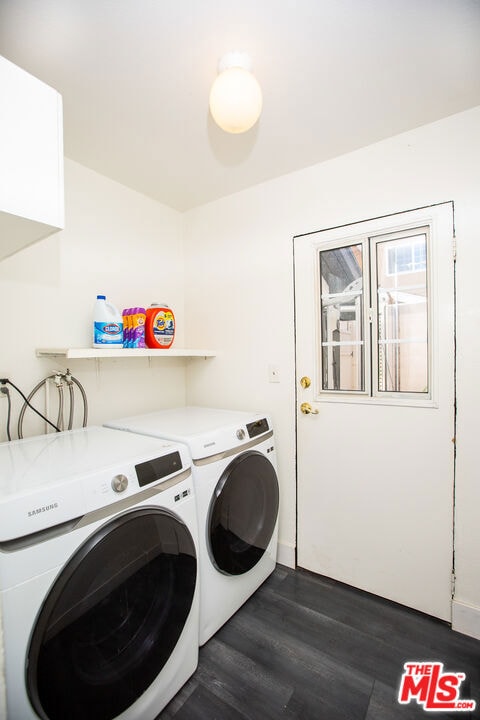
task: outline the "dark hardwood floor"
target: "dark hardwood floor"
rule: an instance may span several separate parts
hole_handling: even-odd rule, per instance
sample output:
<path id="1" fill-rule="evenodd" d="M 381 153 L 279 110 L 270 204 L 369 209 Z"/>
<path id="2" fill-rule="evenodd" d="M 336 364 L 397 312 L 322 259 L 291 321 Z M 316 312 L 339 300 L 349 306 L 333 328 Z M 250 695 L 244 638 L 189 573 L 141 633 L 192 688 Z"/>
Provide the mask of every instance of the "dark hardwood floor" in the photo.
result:
<path id="1" fill-rule="evenodd" d="M 200 651 L 198 670 L 159 716 L 157 720 L 295 720 L 405 720 L 441 718 L 480 718 L 480 642 L 453 631 L 445 624 L 422 614 L 308 572 L 278 566 L 273 574 L 249 600 Z M 477 700 L 475 712 L 427 712 L 414 701 L 406 705 L 399 705 L 397 698 L 403 666 L 406 661 L 441 661 L 447 671 L 465 673 L 466 677 L 461 686 L 461 698 Z"/>

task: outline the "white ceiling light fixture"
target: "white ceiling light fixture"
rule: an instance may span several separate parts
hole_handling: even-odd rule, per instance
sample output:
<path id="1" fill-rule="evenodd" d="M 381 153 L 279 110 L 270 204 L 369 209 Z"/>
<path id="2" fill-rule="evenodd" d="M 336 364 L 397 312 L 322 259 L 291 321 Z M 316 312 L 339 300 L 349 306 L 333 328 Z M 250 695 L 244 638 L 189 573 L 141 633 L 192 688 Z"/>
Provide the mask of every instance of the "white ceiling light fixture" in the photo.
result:
<path id="1" fill-rule="evenodd" d="M 248 54 L 241 52 L 230 52 L 221 58 L 218 65 L 218 75 L 211 88 L 209 102 L 212 117 L 220 128 L 227 132 L 237 134 L 245 132 L 251 128 L 257 122 L 262 109 L 262 92 L 258 82 L 252 73 L 252 63 Z"/>

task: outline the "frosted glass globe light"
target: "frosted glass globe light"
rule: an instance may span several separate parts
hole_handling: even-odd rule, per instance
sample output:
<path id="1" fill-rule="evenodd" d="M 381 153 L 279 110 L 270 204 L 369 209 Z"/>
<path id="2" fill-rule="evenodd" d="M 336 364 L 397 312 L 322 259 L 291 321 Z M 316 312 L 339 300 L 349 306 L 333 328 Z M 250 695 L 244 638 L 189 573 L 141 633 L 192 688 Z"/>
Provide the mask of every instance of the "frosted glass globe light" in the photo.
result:
<path id="1" fill-rule="evenodd" d="M 212 85 L 209 102 L 211 114 L 218 126 L 227 132 L 236 134 L 245 132 L 251 128 L 259 118 L 262 107 L 262 93 L 258 82 L 249 69 L 250 63 L 248 56 L 242 53 L 230 53 L 221 60 L 219 66 L 221 71 Z"/>

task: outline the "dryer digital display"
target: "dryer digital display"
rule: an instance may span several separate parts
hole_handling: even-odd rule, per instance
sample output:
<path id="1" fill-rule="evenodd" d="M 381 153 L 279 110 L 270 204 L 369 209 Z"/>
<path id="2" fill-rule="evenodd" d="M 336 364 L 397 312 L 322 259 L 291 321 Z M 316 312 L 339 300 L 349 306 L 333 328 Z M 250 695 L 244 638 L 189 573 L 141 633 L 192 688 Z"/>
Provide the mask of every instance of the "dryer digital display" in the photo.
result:
<path id="1" fill-rule="evenodd" d="M 143 487 L 178 471 L 182 469 L 182 462 L 179 452 L 176 451 L 169 454 L 155 458 L 151 460 L 135 465 L 135 468 L 140 488 Z"/>

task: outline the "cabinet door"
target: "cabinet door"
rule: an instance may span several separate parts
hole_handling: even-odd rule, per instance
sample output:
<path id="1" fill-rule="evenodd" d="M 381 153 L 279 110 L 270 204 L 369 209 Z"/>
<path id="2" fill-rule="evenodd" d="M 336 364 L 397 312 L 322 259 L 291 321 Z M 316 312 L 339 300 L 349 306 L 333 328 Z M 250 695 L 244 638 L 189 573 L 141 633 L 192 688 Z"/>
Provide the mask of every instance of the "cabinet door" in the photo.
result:
<path id="1" fill-rule="evenodd" d="M 0 210 L 0 258 L 5 257 L 27 245 L 62 228 L 64 223 L 62 99 L 58 92 L 0 56 L 0 88 L 2 100 L 2 110 L 0 114 Z"/>

